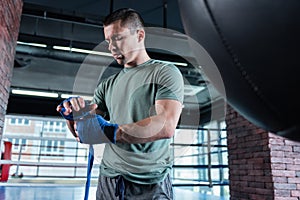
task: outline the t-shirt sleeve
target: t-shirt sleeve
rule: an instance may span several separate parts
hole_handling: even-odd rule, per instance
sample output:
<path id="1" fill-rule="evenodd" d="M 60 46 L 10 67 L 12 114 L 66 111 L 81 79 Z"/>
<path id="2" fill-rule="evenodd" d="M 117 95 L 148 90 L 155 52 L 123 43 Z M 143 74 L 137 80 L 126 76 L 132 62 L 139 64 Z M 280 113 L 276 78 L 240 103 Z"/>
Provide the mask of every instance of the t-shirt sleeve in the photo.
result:
<path id="1" fill-rule="evenodd" d="M 105 113 L 109 111 L 108 110 L 105 102 L 105 93 L 106 81 L 102 81 L 97 87 L 94 92 L 94 97 L 93 95 L 92 103 L 94 103 L 98 105 L 98 109 Z"/>
<path id="2" fill-rule="evenodd" d="M 184 83 L 182 75 L 178 68 L 173 65 L 170 64 L 162 66 L 158 78 L 158 86 L 159 88 L 155 98 L 157 100 L 168 99 L 180 101 L 182 103 L 183 103 L 184 93 Z"/>

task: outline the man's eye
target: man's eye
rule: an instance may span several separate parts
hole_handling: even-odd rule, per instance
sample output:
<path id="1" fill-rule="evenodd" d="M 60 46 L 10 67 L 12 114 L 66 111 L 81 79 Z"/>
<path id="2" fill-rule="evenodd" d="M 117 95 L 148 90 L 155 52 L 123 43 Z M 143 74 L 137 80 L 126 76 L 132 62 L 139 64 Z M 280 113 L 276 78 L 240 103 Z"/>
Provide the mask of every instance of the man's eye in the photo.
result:
<path id="1" fill-rule="evenodd" d="M 114 36 L 114 41 L 118 41 L 122 40 L 122 37 L 120 36 L 116 36 L 115 38 Z"/>
<path id="2" fill-rule="evenodd" d="M 106 43 L 109 44 L 112 42 L 114 42 L 122 40 L 124 38 L 121 36 L 114 36 L 116 37 L 112 37 L 110 40 L 108 39 L 105 40 Z"/>

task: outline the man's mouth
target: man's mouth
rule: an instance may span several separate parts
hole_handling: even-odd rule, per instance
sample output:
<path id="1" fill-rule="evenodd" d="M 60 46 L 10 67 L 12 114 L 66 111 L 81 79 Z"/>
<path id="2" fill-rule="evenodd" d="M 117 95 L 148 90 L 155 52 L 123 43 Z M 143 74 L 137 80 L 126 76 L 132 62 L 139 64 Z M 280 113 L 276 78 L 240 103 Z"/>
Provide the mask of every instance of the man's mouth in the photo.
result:
<path id="1" fill-rule="evenodd" d="M 123 55 L 119 54 L 113 54 L 113 57 L 116 59 L 123 59 L 125 57 Z"/>

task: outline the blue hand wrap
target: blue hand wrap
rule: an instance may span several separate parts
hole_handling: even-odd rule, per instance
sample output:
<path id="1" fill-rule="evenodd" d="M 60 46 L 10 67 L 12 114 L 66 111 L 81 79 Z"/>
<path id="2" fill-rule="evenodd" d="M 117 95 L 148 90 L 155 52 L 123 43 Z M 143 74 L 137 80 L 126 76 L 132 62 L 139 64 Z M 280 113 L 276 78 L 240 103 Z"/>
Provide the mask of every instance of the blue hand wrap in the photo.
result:
<path id="1" fill-rule="evenodd" d="M 63 107 L 62 108 L 60 112 L 61 116 L 67 120 L 72 121 L 76 121 L 85 117 L 89 115 L 89 110 L 87 110 L 88 108 L 87 106 L 87 109 L 81 109 L 83 110 L 78 112 L 74 111 L 68 115 L 65 115 L 64 113 L 66 110 L 63 105 L 66 102 L 70 102 L 71 98 L 75 98 L 73 97 L 69 97 L 59 104 L 59 105 Z"/>
<path id="2" fill-rule="evenodd" d="M 92 145 L 90 145 L 89 153 L 88 158 L 87 175 L 86 181 L 85 190 L 84 200 L 88 200 L 89 195 L 90 181 L 92 173 L 93 164 L 94 160 L 94 150 Z"/>
<path id="3" fill-rule="evenodd" d="M 94 114 L 90 114 L 88 107 L 81 109 L 83 111 L 77 111 L 79 112 L 74 111 L 68 115 L 63 114 L 66 110 L 63 105 L 66 102 L 70 102 L 71 98 L 75 98 L 73 97 L 69 97 L 59 104 L 62 106 L 60 113 L 64 119 L 72 121 L 76 121 L 78 136 L 80 140 L 81 143 L 90 144 L 96 144 L 109 143 L 111 142 L 115 144 L 116 142 L 116 134 L 118 127 L 118 125 L 109 123 L 103 118 L 99 115 Z"/>
<path id="4" fill-rule="evenodd" d="M 94 114 L 90 114 L 89 110 L 84 109 L 80 112 L 74 112 L 75 116 L 74 117 L 72 112 L 68 115 L 63 114 L 66 110 L 63 105 L 66 102 L 70 102 L 71 97 L 62 102 L 60 105 L 62 108 L 60 113 L 64 119 L 72 121 L 77 121 L 77 130 L 79 139 L 81 143 L 90 144 L 95 144 L 107 143 L 111 142 L 115 144 L 116 142 L 116 133 L 119 125 L 109 123 L 103 118 L 99 115 Z M 85 187 L 85 191 L 84 200 L 88 200 L 90 184 L 91 174 L 92 169 L 94 160 L 94 150 L 92 145 L 90 147 L 88 159 L 87 178 Z"/>
<path id="5" fill-rule="evenodd" d="M 116 142 L 116 134 L 118 127 L 118 125 L 109 123 L 103 118 L 99 115 L 94 114 L 90 114 L 83 118 L 83 119 L 79 120 L 76 122 L 78 135 L 81 142 L 87 144 L 94 144 L 109 143 L 111 142 L 115 144 Z"/>

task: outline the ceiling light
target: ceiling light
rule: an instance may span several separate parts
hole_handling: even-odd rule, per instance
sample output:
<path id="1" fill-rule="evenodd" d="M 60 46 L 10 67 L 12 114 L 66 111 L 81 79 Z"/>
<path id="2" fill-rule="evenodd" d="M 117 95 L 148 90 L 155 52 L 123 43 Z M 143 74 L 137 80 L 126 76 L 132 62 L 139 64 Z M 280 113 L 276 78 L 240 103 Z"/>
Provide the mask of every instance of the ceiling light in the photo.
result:
<path id="1" fill-rule="evenodd" d="M 32 43 L 23 42 L 17 41 L 17 44 L 30 46 L 41 47 L 45 48 L 48 46 L 46 44 Z"/>
<path id="2" fill-rule="evenodd" d="M 70 47 L 58 46 L 53 46 L 53 49 L 61 50 L 65 51 L 76 52 L 80 53 L 89 54 L 104 56 L 112 57 L 112 54 L 107 52 L 103 52 L 90 50 L 83 49 Z"/>
<path id="3" fill-rule="evenodd" d="M 86 100 L 92 101 L 91 100 L 94 98 L 91 96 L 80 95 L 72 94 L 61 94 L 60 97 L 64 99 L 71 97 L 78 97 L 79 96 L 85 99 Z"/>
<path id="4" fill-rule="evenodd" d="M 49 92 L 36 91 L 26 90 L 16 89 L 12 89 L 12 94 L 25 95 L 32 96 L 47 97 L 54 98 L 58 98 L 59 95 L 57 93 Z"/>

